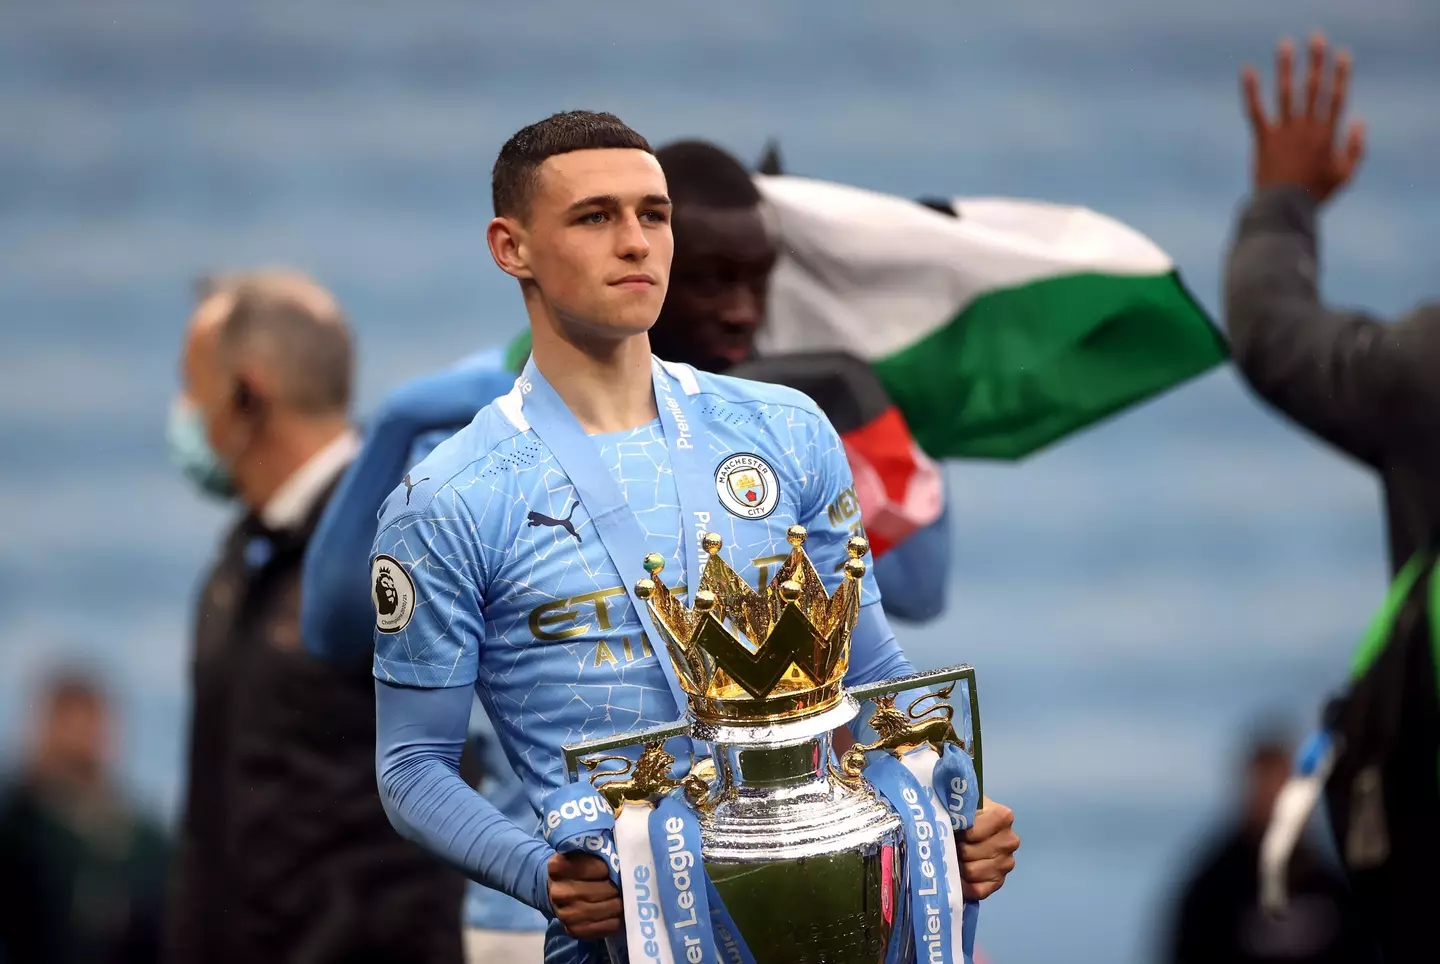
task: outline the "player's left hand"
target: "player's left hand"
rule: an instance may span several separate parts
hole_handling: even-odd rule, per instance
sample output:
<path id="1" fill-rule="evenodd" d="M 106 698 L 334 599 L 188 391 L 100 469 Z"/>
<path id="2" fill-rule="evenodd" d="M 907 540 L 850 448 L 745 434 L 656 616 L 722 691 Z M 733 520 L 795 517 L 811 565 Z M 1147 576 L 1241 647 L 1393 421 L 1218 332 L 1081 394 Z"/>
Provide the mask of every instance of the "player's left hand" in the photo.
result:
<path id="1" fill-rule="evenodd" d="M 957 839 L 957 850 L 961 865 L 962 893 L 967 900 L 982 900 L 999 890 L 1016 864 L 1014 855 L 1020 846 L 1020 839 L 1013 829 L 1014 819 L 1013 811 L 1005 805 L 993 802 L 988 797 L 983 800 L 974 825 Z"/>
<path id="2" fill-rule="evenodd" d="M 557 918 L 571 937 L 588 941 L 598 940 L 619 932 L 624 924 L 622 895 L 609 878 L 609 868 L 605 860 L 592 854 L 570 852 L 554 854 L 548 862 L 549 894 Z"/>

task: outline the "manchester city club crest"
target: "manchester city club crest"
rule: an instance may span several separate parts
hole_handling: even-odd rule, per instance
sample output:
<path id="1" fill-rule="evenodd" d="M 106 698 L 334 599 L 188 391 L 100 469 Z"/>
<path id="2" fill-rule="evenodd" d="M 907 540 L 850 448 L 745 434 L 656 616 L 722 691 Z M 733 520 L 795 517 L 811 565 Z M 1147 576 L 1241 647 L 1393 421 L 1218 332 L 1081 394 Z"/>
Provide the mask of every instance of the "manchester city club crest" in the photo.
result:
<path id="1" fill-rule="evenodd" d="M 748 519 L 761 519 L 771 514 L 778 503 L 779 487 L 775 471 L 762 457 L 749 453 L 739 453 L 728 457 L 716 468 L 717 493 L 723 506 L 734 515 Z"/>

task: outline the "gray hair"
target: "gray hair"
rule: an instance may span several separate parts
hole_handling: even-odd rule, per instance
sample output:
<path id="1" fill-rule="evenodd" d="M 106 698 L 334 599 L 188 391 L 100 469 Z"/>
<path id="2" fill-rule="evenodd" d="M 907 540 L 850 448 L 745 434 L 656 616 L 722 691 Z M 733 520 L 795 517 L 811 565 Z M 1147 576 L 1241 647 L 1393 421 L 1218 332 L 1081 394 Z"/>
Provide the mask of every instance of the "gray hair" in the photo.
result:
<path id="1" fill-rule="evenodd" d="M 231 299 L 217 336 L 217 356 L 221 364 L 234 370 L 244 358 L 256 358 L 276 375 L 284 401 L 303 413 L 318 415 L 345 414 L 350 406 L 353 371 L 353 352 L 350 331 L 338 303 L 328 291 L 305 275 L 294 271 L 273 270 L 201 279 L 196 292 L 202 302 L 221 295 Z"/>

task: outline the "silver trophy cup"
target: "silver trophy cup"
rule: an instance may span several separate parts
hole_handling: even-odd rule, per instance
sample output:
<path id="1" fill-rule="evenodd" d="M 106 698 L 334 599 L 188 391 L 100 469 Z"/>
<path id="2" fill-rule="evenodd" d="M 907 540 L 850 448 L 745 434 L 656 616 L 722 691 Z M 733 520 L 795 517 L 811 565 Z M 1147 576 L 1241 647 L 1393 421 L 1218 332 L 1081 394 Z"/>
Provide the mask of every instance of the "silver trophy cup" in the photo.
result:
<path id="1" fill-rule="evenodd" d="M 908 909 L 908 872 L 903 822 L 863 777 L 866 751 L 885 750 L 899 755 L 916 746 L 954 743 L 972 754 L 979 774 L 979 720 L 973 668 L 960 666 L 846 690 L 843 680 L 858 604 L 865 540 L 851 539 L 843 584 L 828 596 L 803 550 L 804 529 L 794 525 L 787 534 L 794 549 L 772 583 L 761 593 L 750 588 L 719 558 L 720 537 L 708 534 L 702 542 L 710 556 L 690 610 L 656 578 L 664 562 L 652 554 L 645 562 L 651 577 L 638 585 L 689 697 L 684 722 L 565 747 L 570 779 L 588 778 L 617 811 L 630 804 L 649 805 L 666 793 L 683 792 L 700 823 L 704 867 L 757 964 L 877 964 L 915 959 Z M 835 754 L 832 734 L 856 718 L 865 699 L 877 703 L 869 722 L 878 739 Z M 685 736 L 711 754 L 677 777 L 665 741 Z M 970 740 L 962 740 L 952 727 L 953 709 L 945 700 L 961 679 L 967 684 L 971 716 Z M 897 694 L 926 690 L 904 710 L 894 707 Z M 625 958 L 622 940 L 606 943 L 616 964 Z M 614 755 L 617 750 L 644 747 L 637 761 Z M 722 961 L 737 960 L 716 933 Z M 605 759 L 622 761 L 620 770 L 598 770 Z M 918 715 L 914 708 L 927 699 L 934 704 Z"/>

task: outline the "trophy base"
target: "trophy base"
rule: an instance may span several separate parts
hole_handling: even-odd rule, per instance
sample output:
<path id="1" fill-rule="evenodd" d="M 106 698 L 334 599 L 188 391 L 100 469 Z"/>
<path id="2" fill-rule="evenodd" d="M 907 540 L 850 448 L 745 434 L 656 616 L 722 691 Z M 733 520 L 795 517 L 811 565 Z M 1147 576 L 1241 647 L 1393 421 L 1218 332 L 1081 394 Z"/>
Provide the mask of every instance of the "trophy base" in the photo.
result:
<path id="1" fill-rule="evenodd" d="M 731 917 L 758 964 L 883 964 L 888 959 L 907 961 L 912 957 L 910 933 L 905 925 L 908 895 L 902 878 L 904 858 L 900 847 L 885 844 L 857 850 L 757 864 L 730 864 L 706 860 L 706 867 Z M 896 958 L 886 958 L 893 942 L 900 944 Z M 718 948 L 722 960 L 732 960 L 724 946 Z"/>

